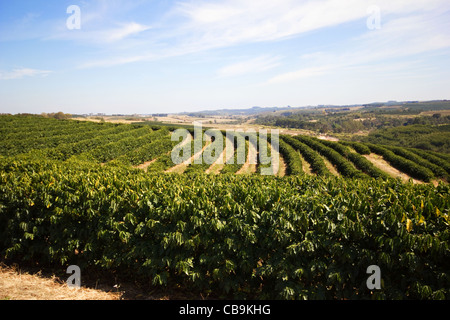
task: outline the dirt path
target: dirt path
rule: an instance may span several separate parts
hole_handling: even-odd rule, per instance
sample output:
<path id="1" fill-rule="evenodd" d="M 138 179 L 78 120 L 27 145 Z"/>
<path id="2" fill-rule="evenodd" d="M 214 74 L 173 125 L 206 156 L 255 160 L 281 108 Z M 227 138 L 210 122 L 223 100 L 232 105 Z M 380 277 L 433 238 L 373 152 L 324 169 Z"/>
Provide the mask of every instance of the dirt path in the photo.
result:
<path id="1" fill-rule="evenodd" d="M 271 173 L 268 175 L 277 176 L 285 176 L 286 172 L 286 165 L 284 161 L 279 152 L 279 151 L 275 150 L 275 149 L 271 143 L 267 142 L 268 148 L 270 148 L 270 152 L 269 163 L 263 167 L 260 167 L 259 170 L 260 174 L 264 174 L 262 170 L 266 171 Z M 270 168 L 270 171 L 266 170 Z M 261 166 L 261 163 L 258 164 Z M 265 175 L 267 173 L 265 172 L 264 172 Z M 268 166 L 270 163 L 270 167 Z"/>
<path id="2" fill-rule="evenodd" d="M 207 141 L 203 147 L 202 150 L 193 155 L 192 157 L 186 160 L 182 163 L 174 166 L 165 171 L 167 173 L 183 173 L 189 165 L 190 164 L 192 163 L 193 164 L 195 159 L 197 159 L 202 156 L 203 153 L 205 149 L 211 142 L 209 141 Z"/>
<path id="3" fill-rule="evenodd" d="M 387 173 L 391 176 L 395 178 L 400 177 L 403 181 L 407 182 L 411 177 L 404 173 L 391 166 L 386 160 L 384 160 L 382 156 L 373 153 L 369 155 L 364 155 L 365 158 L 371 162 L 377 167 Z M 424 182 L 414 179 L 413 178 L 413 183 L 422 183 Z"/>
<path id="4" fill-rule="evenodd" d="M 145 162 L 139 165 L 134 167 L 134 168 L 141 169 L 147 171 L 147 168 L 157 160 L 157 158 L 154 159 L 150 161 Z"/>
<path id="5" fill-rule="evenodd" d="M 272 157 L 271 156 L 272 161 L 271 166 L 273 171 L 273 175 L 276 176 L 282 177 L 286 175 L 286 169 L 287 167 L 285 162 L 280 153 L 275 150 L 272 144 L 269 144 L 269 145 L 271 149 L 271 153 Z"/>
<path id="6" fill-rule="evenodd" d="M 249 145 L 248 151 L 248 155 L 246 161 L 243 165 L 236 173 L 237 174 L 251 174 L 256 172 L 257 161 L 258 155 L 257 150 L 254 144 L 248 142 L 248 147 Z"/>
<path id="7" fill-rule="evenodd" d="M 298 154 L 302 163 L 302 168 L 303 172 L 307 174 L 308 175 L 316 175 L 312 172 L 310 164 L 305 160 L 299 151 L 297 151 Z"/>
<path id="8" fill-rule="evenodd" d="M 205 172 L 206 173 L 215 174 L 219 174 L 220 172 L 223 168 L 226 163 L 230 158 L 234 157 L 234 155 L 233 153 L 228 156 L 228 159 L 226 152 L 227 152 L 226 143 L 223 151 L 216 161 L 216 162 L 211 165 Z M 229 141 L 231 141 L 231 145 L 233 145 L 233 143 L 230 139 Z"/>
<path id="9" fill-rule="evenodd" d="M 325 165 L 332 174 L 336 176 L 340 176 L 340 174 L 335 167 L 329 160 L 324 157 L 322 157 L 323 161 L 324 161 Z"/>
<path id="10" fill-rule="evenodd" d="M 321 140 L 334 141 L 336 142 L 340 140 L 339 139 L 334 137 L 322 135 L 321 135 L 317 138 Z"/>
<path id="11" fill-rule="evenodd" d="M 279 160 L 279 169 L 276 175 L 280 177 L 284 177 L 286 175 L 286 171 L 287 167 L 285 162 L 281 155 L 280 154 L 278 158 Z"/>
<path id="12" fill-rule="evenodd" d="M 134 166 L 134 168 L 141 169 L 145 171 L 147 171 L 147 168 L 151 165 L 156 161 L 158 160 L 158 157 L 156 157 L 156 158 L 138 165 L 136 166 Z M 184 146 L 187 143 L 191 141 L 189 138 L 187 138 L 178 146 L 180 147 Z M 171 153 L 171 151 L 165 154 L 166 155 L 167 155 Z M 172 135 L 172 131 L 170 134 Z"/>

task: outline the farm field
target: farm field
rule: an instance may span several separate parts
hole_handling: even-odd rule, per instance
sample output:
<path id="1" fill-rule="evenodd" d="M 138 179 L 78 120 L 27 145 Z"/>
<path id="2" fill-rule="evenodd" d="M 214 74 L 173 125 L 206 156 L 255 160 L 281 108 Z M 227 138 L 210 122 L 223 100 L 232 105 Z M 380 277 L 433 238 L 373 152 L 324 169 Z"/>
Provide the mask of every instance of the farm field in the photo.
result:
<path id="1" fill-rule="evenodd" d="M 280 162 L 272 168 L 275 175 L 263 176 L 257 150 L 250 140 L 234 140 L 235 151 L 229 154 L 237 161 L 237 148 L 245 148 L 246 162 L 174 165 L 170 152 L 181 142 L 170 139 L 176 126 L 61 120 L 30 116 L 2 116 L 0 120 L 0 252 L 1 259 L 50 266 L 79 265 L 81 269 L 112 272 L 124 279 L 149 283 L 156 287 L 189 288 L 206 296 L 223 298 L 292 299 L 450 299 L 449 196 L 450 160 L 448 154 L 365 142 L 331 141 L 300 135 L 281 135 L 279 142 Z M 368 290 L 366 268 L 377 264 L 384 273 L 381 290 Z M 202 140 L 202 151 L 210 150 L 212 143 Z M 276 152 L 270 142 L 267 146 L 271 154 Z M 214 154 L 225 159 L 228 152 Z M 203 155 L 192 152 L 192 159 Z"/>

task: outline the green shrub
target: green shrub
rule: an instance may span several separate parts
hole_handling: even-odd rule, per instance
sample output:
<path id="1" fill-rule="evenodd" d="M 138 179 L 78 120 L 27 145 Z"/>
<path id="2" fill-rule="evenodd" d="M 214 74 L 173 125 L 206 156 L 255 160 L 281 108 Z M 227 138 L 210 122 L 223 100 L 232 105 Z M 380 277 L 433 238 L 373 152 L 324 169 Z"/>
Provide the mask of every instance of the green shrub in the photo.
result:
<path id="1" fill-rule="evenodd" d="M 175 175 L 151 174 L 123 167 L 104 167 L 81 162 L 67 163 L 41 160 L 29 161 L 4 159 L 0 163 L 0 257 L 39 264 L 40 268 L 77 265 L 86 273 L 93 269 L 106 273 L 111 272 L 122 281 L 126 279 L 176 289 L 183 288 L 223 298 L 252 299 L 444 299 L 450 298 L 449 185 L 440 184 L 436 187 L 430 184 L 403 184 L 399 180 L 351 179 L 302 175 L 279 178 L 258 176 L 212 175 Z M 367 267 L 374 264 L 382 269 L 382 288 L 374 294 L 366 287 Z"/>
<path id="2" fill-rule="evenodd" d="M 307 145 L 289 136 L 285 135 L 280 135 L 281 139 L 290 145 L 296 150 L 300 152 L 303 157 L 310 165 L 312 172 L 318 175 L 323 176 L 330 175 L 331 173 L 326 166 L 323 160 L 319 154 Z"/>

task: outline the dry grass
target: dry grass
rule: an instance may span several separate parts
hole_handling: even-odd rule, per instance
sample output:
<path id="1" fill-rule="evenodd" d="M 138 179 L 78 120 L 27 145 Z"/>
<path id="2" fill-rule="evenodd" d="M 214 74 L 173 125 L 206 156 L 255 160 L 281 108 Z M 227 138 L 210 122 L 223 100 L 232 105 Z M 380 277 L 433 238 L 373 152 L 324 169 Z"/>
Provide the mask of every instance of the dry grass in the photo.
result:
<path id="1" fill-rule="evenodd" d="M 18 267 L 17 264 L 10 264 L 6 265 L 0 261 L 0 301 L 3 300 L 203 300 L 211 298 L 208 294 L 194 293 L 188 288 L 167 288 L 155 287 L 148 283 L 137 283 L 129 281 L 119 281 L 111 278 L 111 275 L 101 275 L 85 274 L 81 273 L 81 288 L 77 289 L 73 288 L 69 288 L 66 282 L 69 274 L 59 277 L 52 274 L 44 273 L 40 270 L 33 267 Z"/>
<path id="2" fill-rule="evenodd" d="M 450 114 L 450 110 L 433 110 L 431 111 L 425 111 L 420 113 L 420 115 L 431 116 L 435 114 L 441 114 L 441 116 L 449 116 Z"/>
<path id="3" fill-rule="evenodd" d="M 73 288 L 69 288 L 67 284 L 55 276 L 49 277 L 45 277 L 39 272 L 35 275 L 21 270 L 17 267 L 12 266 L 0 265 L 0 300 L 119 300 L 122 295 L 118 292 L 107 292 L 90 288 L 82 287 L 78 289 Z"/>

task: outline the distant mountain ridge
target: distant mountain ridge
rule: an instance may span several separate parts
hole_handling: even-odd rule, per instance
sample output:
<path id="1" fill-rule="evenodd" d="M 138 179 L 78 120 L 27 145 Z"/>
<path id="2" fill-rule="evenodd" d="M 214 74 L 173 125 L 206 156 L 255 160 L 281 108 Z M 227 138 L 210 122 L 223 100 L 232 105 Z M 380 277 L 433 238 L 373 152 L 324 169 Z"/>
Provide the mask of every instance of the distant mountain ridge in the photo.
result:
<path id="1" fill-rule="evenodd" d="M 263 113 L 290 110 L 300 110 L 329 108 L 348 108 L 361 106 L 367 108 L 373 108 L 391 106 L 389 107 L 395 106 L 411 108 L 418 107 L 430 110 L 446 109 L 450 109 L 450 100 L 440 100 L 418 101 L 391 101 L 393 100 L 385 102 L 375 102 L 363 104 L 339 105 L 323 105 L 311 106 L 293 107 L 289 106 L 283 107 L 262 107 L 256 106 L 249 108 L 245 108 L 235 109 L 229 108 L 214 110 L 208 110 L 192 112 L 188 112 L 176 113 L 182 115 L 197 116 L 201 115 L 208 116 L 216 116 L 247 115 L 249 116 Z"/>

